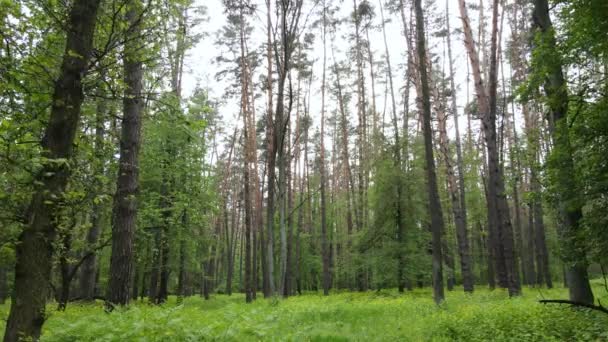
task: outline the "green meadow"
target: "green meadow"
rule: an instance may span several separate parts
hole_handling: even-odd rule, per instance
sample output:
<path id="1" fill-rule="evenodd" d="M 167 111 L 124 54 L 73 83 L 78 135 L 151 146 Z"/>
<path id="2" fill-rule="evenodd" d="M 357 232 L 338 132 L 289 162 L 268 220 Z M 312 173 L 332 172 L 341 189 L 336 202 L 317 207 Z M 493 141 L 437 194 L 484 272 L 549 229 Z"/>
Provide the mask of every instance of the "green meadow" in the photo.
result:
<path id="1" fill-rule="evenodd" d="M 567 290 L 562 288 L 548 290 L 544 289 L 525 288 L 523 296 L 511 300 L 503 290 L 490 291 L 479 286 L 473 295 L 466 295 L 460 288 L 447 293 L 446 302 L 439 307 L 434 304 L 430 289 L 419 289 L 401 294 L 394 290 L 371 291 L 362 293 L 352 292 L 333 293 L 327 297 L 314 293 L 282 299 L 259 299 L 251 304 L 246 304 L 242 295 L 214 295 L 209 301 L 199 297 L 188 297 L 179 306 L 173 296 L 164 306 L 152 306 L 140 301 L 126 309 L 105 313 L 101 302 L 90 304 L 71 303 L 65 312 L 59 312 L 50 304 L 41 340 L 46 341 L 442 341 L 608 341 L 608 315 L 595 311 L 554 304 L 540 304 L 537 300 L 545 298 L 567 298 Z M 594 282 L 595 293 L 603 293 L 603 298 L 608 302 L 608 296 L 600 283 Z M 2 320 L 6 319 L 8 304 L 2 307 Z"/>

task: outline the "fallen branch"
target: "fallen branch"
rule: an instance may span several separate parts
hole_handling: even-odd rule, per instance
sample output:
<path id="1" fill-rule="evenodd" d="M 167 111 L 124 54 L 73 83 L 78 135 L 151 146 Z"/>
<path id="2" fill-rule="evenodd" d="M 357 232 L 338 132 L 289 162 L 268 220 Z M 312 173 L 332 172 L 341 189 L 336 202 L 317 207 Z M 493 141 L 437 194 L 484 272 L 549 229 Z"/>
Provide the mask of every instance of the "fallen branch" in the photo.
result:
<path id="1" fill-rule="evenodd" d="M 547 300 L 540 300 L 539 302 L 544 304 L 551 303 L 562 304 L 566 304 L 570 305 L 574 307 L 582 307 L 602 312 L 606 314 L 608 314 L 608 309 L 603 306 L 598 301 L 598 305 L 590 304 L 586 303 L 567 300 L 555 300 L 549 299 Z"/>

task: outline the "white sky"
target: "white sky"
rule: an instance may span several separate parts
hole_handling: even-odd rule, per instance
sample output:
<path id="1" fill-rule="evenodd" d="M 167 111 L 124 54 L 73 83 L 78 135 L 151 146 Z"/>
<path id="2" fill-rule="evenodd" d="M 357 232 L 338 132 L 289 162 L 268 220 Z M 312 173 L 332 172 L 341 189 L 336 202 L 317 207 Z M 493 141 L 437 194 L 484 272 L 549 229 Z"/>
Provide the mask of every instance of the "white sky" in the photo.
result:
<path id="1" fill-rule="evenodd" d="M 202 23 L 198 29 L 209 35 L 188 52 L 183 83 L 185 95 L 189 95 L 197 84 L 209 89 L 211 98 L 222 99 L 227 83 L 215 81 L 215 75 L 222 67 L 214 62 L 216 57 L 222 53 L 215 44 L 217 33 L 226 22 L 222 0 L 198 0 L 197 5 L 206 5 L 209 21 Z M 407 48 L 400 17 L 389 13 L 388 9 L 384 5 L 384 18 L 389 21 L 386 26 L 398 111 L 402 108 L 402 97 L 397 91 L 405 85 L 403 66 L 406 61 Z M 466 126 L 466 119 L 462 110 L 467 98 L 466 80 L 468 60 L 460 34 L 452 34 L 452 44 L 456 86 L 458 90 L 457 102 L 459 107 L 460 125 L 462 132 Z M 313 118 L 315 127 L 319 125 L 322 48 L 319 28 L 307 28 L 317 37 L 312 55 L 315 59 L 313 88 L 317 93 L 313 93 L 310 113 Z M 266 9 L 265 0 L 252 0 L 257 5 L 258 13 L 249 20 L 255 28 L 249 48 L 256 49 L 265 39 L 265 25 Z M 438 55 L 439 60 L 432 66 L 436 69 L 444 69 L 448 74 L 447 55 L 441 39 L 432 36 L 432 32 L 440 30 L 443 26 L 429 24 L 426 28 L 429 33 L 429 46 L 433 54 Z M 223 119 L 225 132 L 231 132 L 235 124 L 242 124 L 235 121 L 239 106 L 239 98 L 224 98 L 218 110 Z M 336 38 L 337 60 L 347 59 L 345 51 L 353 44 L 340 35 L 354 30 L 352 22 L 344 22 Z M 370 31 L 371 47 L 375 54 L 375 61 L 384 60 L 384 46 L 381 29 Z M 452 31 L 462 28 L 456 0 L 448 0 L 450 9 L 450 23 Z M 353 6 L 351 0 L 327 0 L 330 5 L 339 5 L 340 10 L 336 17 L 344 18 L 350 15 Z M 427 21 L 431 16 L 444 16 L 446 0 L 436 0 L 431 8 L 427 6 Z M 377 81 L 375 86 L 377 109 L 382 112 L 384 105 L 385 86 Z M 376 26 L 381 22 L 378 0 L 369 0 L 374 8 L 375 17 L 374 22 Z M 477 28 L 478 11 L 469 10 L 473 28 Z M 365 70 L 367 96 L 371 97 L 369 69 Z M 256 102 L 256 113 L 264 112 L 265 100 L 261 99 Z M 337 104 L 332 99 L 328 100 L 327 117 Z M 486 25 L 489 25 L 490 7 L 486 5 Z M 448 121 L 448 128 L 453 136 L 453 121 L 452 117 Z M 355 101 L 351 101 L 350 115 L 354 118 L 355 112 L 354 105 Z M 412 87 L 410 102 L 412 108 L 416 95 Z M 469 93 L 469 100 L 474 100 L 474 95 L 471 82 Z M 505 61 L 505 78 L 509 79 L 509 67 Z M 509 29 L 505 19 L 504 37 L 508 37 Z M 328 40 L 328 68 L 332 63 Z M 265 65 L 258 68 L 257 73 L 266 73 Z M 390 119 L 390 107 L 386 107 L 386 121 Z M 307 0 L 303 6 L 309 9 L 313 0 Z M 309 11 L 305 10 L 302 16 L 306 16 Z M 311 16 L 308 25 L 314 20 Z"/>

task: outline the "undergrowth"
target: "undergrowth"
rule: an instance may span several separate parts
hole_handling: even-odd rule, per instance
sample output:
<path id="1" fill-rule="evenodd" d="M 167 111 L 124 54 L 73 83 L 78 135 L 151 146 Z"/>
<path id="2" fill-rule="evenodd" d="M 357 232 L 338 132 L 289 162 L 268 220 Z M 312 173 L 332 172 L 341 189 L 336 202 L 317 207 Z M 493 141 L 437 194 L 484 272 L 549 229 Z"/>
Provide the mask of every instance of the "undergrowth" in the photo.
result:
<path id="1" fill-rule="evenodd" d="M 109 314 L 104 312 L 102 303 L 88 304 L 70 304 L 66 312 L 57 312 L 49 304 L 48 319 L 43 330 L 42 341 L 280 341 L 284 340 L 305 341 L 608 341 L 608 315 L 587 310 L 573 309 L 567 306 L 538 304 L 538 298 L 567 298 L 566 289 L 541 290 L 526 288 L 522 297 L 509 299 L 504 291 L 498 290 L 491 291 L 478 287 L 473 295 L 465 295 L 460 288 L 447 294 L 446 302 L 438 308 L 432 300 L 430 289 L 418 289 L 401 295 L 394 290 L 388 290 L 360 293 L 346 292 L 334 293 L 327 297 L 311 293 L 282 300 L 258 300 L 251 304 L 245 304 L 243 295 L 218 295 L 207 301 L 198 297 L 186 298 L 182 305 L 177 305 L 174 298 L 161 307 L 139 303 Z M 6 320 L 8 305 L 0 307 L 0 318 Z M 594 292 L 608 298 L 597 283 Z"/>

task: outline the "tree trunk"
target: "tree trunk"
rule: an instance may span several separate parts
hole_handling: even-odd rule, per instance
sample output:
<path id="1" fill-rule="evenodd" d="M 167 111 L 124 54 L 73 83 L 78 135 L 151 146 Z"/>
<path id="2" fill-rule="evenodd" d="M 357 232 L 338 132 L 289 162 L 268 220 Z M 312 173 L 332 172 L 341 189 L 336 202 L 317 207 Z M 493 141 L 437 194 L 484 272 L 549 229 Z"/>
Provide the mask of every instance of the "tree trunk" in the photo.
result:
<path id="1" fill-rule="evenodd" d="M 180 240 L 179 253 L 179 265 L 177 291 L 177 304 L 181 304 L 185 295 L 185 291 L 186 271 L 185 266 L 186 268 L 186 250 L 185 241 L 182 236 Z M 183 215 L 186 216 L 185 212 Z"/>
<path id="2" fill-rule="evenodd" d="M 385 54 L 387 66 L 387 75 L 389 83 L 391 102 L 391 109 L 394 134 L 394 167 L 398 170 L 403 170 L 402 159 L 401 142 L 400 140 L 396 106 L 392 70 L 389 51 L 388 47 L 382 1 L 379 0 L 379 6 L 381 15 L 383 39 L 385 50 Z M 395 221 L 397 228 L 397 241 L 398 245 L 397 254 L 397 283 L 399 292 L 403 292 L 405 283 L 404 279 L 405 257 L 403 250 L 405 242 L 405 224 L 403 220 L 404 216 L 403 211 L 403 188 L 402 179 L 399 175 L 396 185 L 397 191 L 397 197 L 394 204 L 395 208 Z"/>
<path id="3" fill-rule="evenodd" d="M 5 302 L 8 297 L 8 284 L 7 269 L 8 268 L 3 265 L 1 266 L 0 267 L 0 305 L 5 303 Z"/>
<path id="4" fill-rule="evenodd" d="M 51 275 L 53 244 L 57 227 L 56 213 L 70 174 L 68 165 L 73 153 L 72 147 L 79 121 L 81 105 L 83 101 L 82 78 L 86 74 L 91 54 L 99 0 L 75 0 L 69 14 L 67 26 L 66 47 L 58 78 L 55 84 L 52 99 L 51 112 L 42 143 L 44 151 L 43 156 L 49 160 L 37 176 L 35 191 L 27 212 L 28 221 L 24 230 L 20 235 L 16 250 L 14 293 L 4 335 L 4 342 L 12 342 L 22 338 L 38 340 L 45 317 L 45 307 Z"/>
<path id="5" fill-rule="evenodd" d="M 469 20 L 464 0 L 459 0 L 459 7 L 465 35 L 465 43 L 473 73 L 479 112 L 482 119 L 482 124 L 488 159 L 488 182 L 487 189 L 488 219 L 490 230 L 490 241 L 492 246 L 495 263 L 495 267 L 500 285 L 509 289 L 509 296 L 519 295 L 521 291 L 514 249 L 513 231 L 510 219 L 508 204 L 506 198 L 502 166 L 499 161 L 499 155 L 496 128 L 496 104 L 497 70 L 498 1 L 494 0 L 491 47 L 490 66 L 487 90 L 484 85 L 479 59 L 473 38 Z"/>
<path id="6" fill-rule="evenodd" d="M 267 123 L 266 127 L 267 141 L 267 148 L 266 152 L 267 164 L 267 181 L 268 195 L 266 209 L 267 213 L 266 217 L 267 223 L 267 237 L 266 241 L 267 245 L 267 258 L 266 277 L 268 281 L 268 289 L 263 296 L 268 297 L 275 294 L 274 269 L 274 218 L 275 210 L 274 206 L 275 194 L 275 181 L 276 151 L 277 139 L 275 129 L 275 124 L 273 118 L 273 85 L 272 58 L 273 58 L 271 33 L 272 29 L 271 14 L 271 0 L 266 0 L 267 8 L 267 65 L 268 69 L 267 80 Z"/>
<path id="7" fill-rule="evenodd" d="M 327 9 L 325 1 L 323 1 L 323 25 L 322 29 L 323 51 L 322 77 L 321 90 L 321 126 L 319 166 L 320 170 L 321 214 L 321 231 L 323 282 L 323 292 L 326 297 L 329 293 L 330 283 L 330 265 L 329 246 L 327 226 L 327 213 L 326 184 L 325 161 L 325 148 L 324 141 L 325 133 L 324 129 L 325 125 L 325 98 L 326 76 L 326 37 L 327 17 L 326 13 Z"/>
<path id="8" fill-rule="evenodd" d="M 356 214 L 356 226 L 359 231 L 365 227 L 365 192 L 367 167 L 366 166 L 367 140 L 366 99 L 363 57 L 360 28 L 360 23 L 361 19 L 358 13 L 358 8 L 357 1 L 353 0 L 353 7 L 355 30 L 355 54 L 357 73 L 357 101 L 358 125 L 357 129 L 358 135 L 358 141 L 357 145 L 358 149 L 359 169 L 357 174 L 358 178 L 357 186 L 358 190 L 358 206 Z M 364 266 L 360 264 L 357 268 L 358 288 L 364 291 L 365 287 L 363 276 L 364 270 Z"/>
<path id="9" fill-rule="evenodd" d="M 249 148 L 244 147 L 243 183 L 244 187 L 243 195 L 243 199 L 245 210 L 245 229 L 244 233 L 245 237 L 245 271 L 243 289 L 244 287 L 246 303 L 252 302 L 252 280 L 251 239 L 253 220 L 252 199 L 250 187 L 250 172 L 252 157 Z M 248 83 L 249 77 L 247 71 L 248 70 L 245 53 L 245 45 L 243 8 L 243 4 L 241 0 L 240 17 L 240 35 L 241 57 L 241 113 L 243 120 L 243 136 L 244 146 L 250 142 L 249 138 L 249 134 L 255 134 L 255 132 L 249 132 L 249 126 L 247 121 L 249 110 L 249 88 Z"/>
<path id="10" fill-rule="evenodd" d="M 434 298 L 435 302 L 439 305 L 444 299 L 442 264 L 441 235 L 444 227 L 443 215 L 438 190 L 433 149 L 431 121 L 430 95 L 426 62 L 427 62 L 423 12 L 421 0 L 415 0 L 414 3 L 416 16 L 417 42 L 416 47 L 419 58 L 419 69 L 421 92 L 418 96 L 421 98 L 422 106 L 423 125 L 426 167 L 429 202 L 429 206 L 431 222 L 432 246 L 432 270 Z"/>
<path id="11" fill-rule="evenodd" d="M 153 245 L 152 250 L 152 255 L 150 271 L 150 281 L 148 294 L 149 302 L 155 304 L 158 290 L 158 284 L 160 257 L 160 231 L 156 230 L 154 233 Z"/>
<path id="12" fill-rule="evenodd" d="M 95 122 L 95 155 L 96 159 L 93 174 L 97 176 L 104 174 L 104 139 L 105 131 L 104 127 L 107 103 L 105 99 L 100 99 L 97 103 Z M 82 266 L 79 282 L 80 294 L 81 300 L 90 301 L 94 300 L 96 283 L 95 278 L 97 266 L 97 255 L 95 253 L 85 260 Z M 102 229 L 101 225 L 103 205 L 94 199 L 91 214 L 91 227 L 87 233 L 86 240 L 87 246 L 94 246 L 97 242 Z M 103 193 L 103 182 L 99 181 L 99 177 L 95 177 L 94 184 L 94 188 L 97 194 Z M 103 95 L 100 90 L 98 95 Z"/>
<path id="13" fill-rule="evenodd" d="M 580 223 L 582 216 L 582 201 L 577 199 L 577 192 L 579 188 L 576 183 L 573 156 L 573 149 L 569 138 L 568 107 L 568 92 L 562 69 L 561 61 L 555 51 L 556 43 L 547 0 L 534 0 L 533 25 L 543 43 L 541 49 L 552 49 L 551 59 L 547 61 L 547 76 L 545 80 L 544 89 L 549 99 L 549 107 L 551 111 L 550 128 L 554 146 L 553 161 L 548 167 L 555 172 L 558 203 L 558 213 L 561 225 L 559 233 L 563 242 L 562 249 L 563 260 L 566 264 L 566 275 L 568 280 L 570 300 L 589 304 L 593 304 L 594 298 L 589 282 L 587 270 L 588 263 L 584 247 L 577 237 L 580 231 Z"/>
<path id="14" fill-rule="evenodd" d="M 545 282 L 547 287 L 551 289 L 553 285 L 549 265 L 548 252 L 546 243 L 544 221 L 543 215 L 542 198 L 541 196 L 536 196 L 533 203 L 534 229 L 534 240 L 536 256 L 537 273 L 536 276 L 536 284 L 540 286 Z M 537 195 L 540 195 L 540 189 L 537 189 Z"/>
<path id="15" fill-rule="evenodd" d="M 457 204 L 458 208 L 453 208 L 457 232 L 458 251 L 459 251 L 461 271 L 463 280 L 463 287 L 465 292 L 473 292 L 474 288 L 473 266 L 470 251 L 468 234 L 467 229 L 467 217 L 465 189 L 464 168 L 459 128 L 458 114 L 458 110 L 456 102 L 456 88 L 454 82 L 454 75 L 452 54 L 451 41 L 448 0 L 446 0 L 446 27 L 447 31 L 448 61 L 450 75 L 451 111 L 454 117 L 455 140 L 456 148 L 458 179 L 458 199 L 454 198 L 452 200 L 453 204 Z"/>
<path id="16" fill-rule="evenodd" d="M 170 196 L 168 188 L 169 186 L 167 179 L 163 179 L 161 186 L 161 202 L 160 206 L 162 213 L 162 224 L 163 226 L 160 232 L 160 263 L 158 264 L 159 270 L 159 283 L 158 290 L 155 302 L 157 304 L 162 304 L 168 299 L 168 285 L 170 273 L 169 263 L 170 251 L 169 233 L 171 222 L 171 207 L 172 205 L 169 198 Z M 166 169 L 160 172 L 166 172 Z M 164 175 L 163 177 L 168 177 L 168 175 Z"/>
<path id="17" fill-rule="evenodd" d="M 140 25 L 141 4 L 138 0 L 128 4 L 126 19 L 131 26 L 126 35 L 127 41 L 125 48 L 124 69 L 125 95 L 123 101 L 124 112 L 122 122 L 122 130 L 120 144 L 120 154 L 116 193 L 114 199 L 112 234 L 112 249 L 107 301 L 111 304 L 125 305 L 129 303 L 134 259 L 134 239 L 136 227 L 137 206 L 136 197 L 138 192 L 139 158 L 141 119 L 143 103 L 142 94 L 142 84 L 143 74 L 142 63 L 138 55 L 138 51 L 141 47 L 138 40 L 131 38 L 139 36 L 141 30 Z"/>

